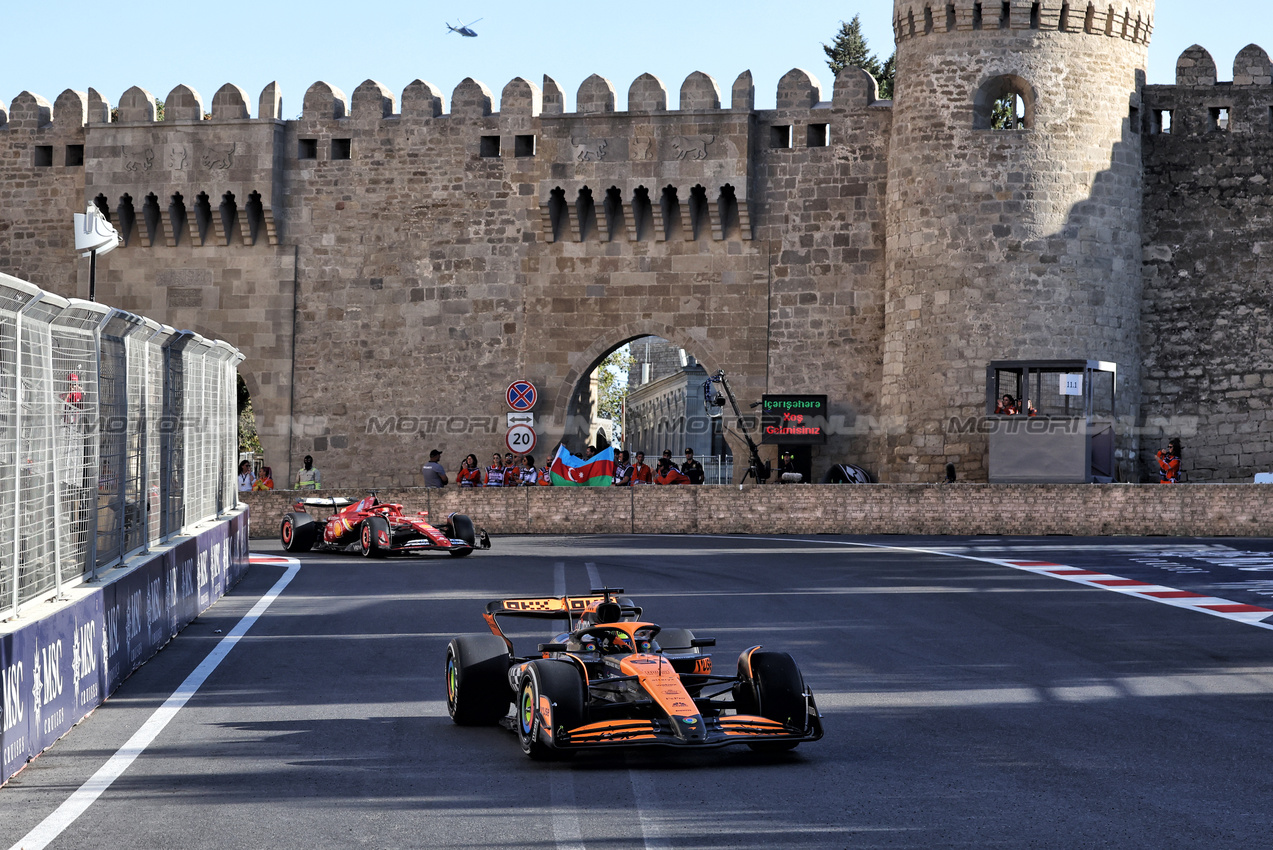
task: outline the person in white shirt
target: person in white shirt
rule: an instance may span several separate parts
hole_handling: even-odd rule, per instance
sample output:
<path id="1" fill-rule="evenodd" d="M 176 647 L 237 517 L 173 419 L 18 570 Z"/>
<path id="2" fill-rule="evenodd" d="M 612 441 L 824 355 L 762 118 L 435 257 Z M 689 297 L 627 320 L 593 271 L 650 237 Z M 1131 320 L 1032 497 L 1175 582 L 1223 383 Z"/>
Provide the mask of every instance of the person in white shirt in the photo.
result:
<path id="1" fill-rule="evenodd" d="M 251 492 L 253 488 L 254 477 L 251 470 L 251 463 L 247 460 L 242 460 L 239 466 L 238 475 L 238 492 Z"/>

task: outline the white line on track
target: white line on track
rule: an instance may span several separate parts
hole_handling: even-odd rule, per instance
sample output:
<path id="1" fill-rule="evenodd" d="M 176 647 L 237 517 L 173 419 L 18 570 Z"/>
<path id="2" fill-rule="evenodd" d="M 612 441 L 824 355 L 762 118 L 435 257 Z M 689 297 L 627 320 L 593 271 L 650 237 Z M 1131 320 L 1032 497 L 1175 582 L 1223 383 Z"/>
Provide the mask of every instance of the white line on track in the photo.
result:
<path id="1" fill-rule="evenodd" d="M 1270 610 L 1215 597 L 1181 591 L 1169 587 L 1125 579 L 1119 576 L 1057 563 L 1016 558 L 990 557 L 914 547 L 893 546 L 845 541 L 810 540 L 801 538 L 733 537 L 726 535 L 699 534 L 686 536 L 714 539 L 738 539 L 839 546 L 938 556 L 970 560 L 1063 580 L 1175 607 L 1191 610 L 1272 631 L 1273 623 L 1261 621 L 1270 617 Z"/>
<path id="2" fill-rule="evenodd" d="M 598 589 L 605 586 L 601 581 L 598 569 L 595 563 L 588 562 L 584 564 L 589 578 L 590 586 L 589 590 Z"/>
<path id="3" fill-rule="evenodd" d="M 9 850 L 41 850 L 54 840 L 100 797 L 162 731 L 192 697 L 240 639 L 270 606 L 300 570 L 300 563 L 296 559 L 270 558 L 268 564 L 287 564 L 287 571 L 219 643 L 174 692 L 106 763 L 63 803 L 25 836 L 13 845 Z"/>

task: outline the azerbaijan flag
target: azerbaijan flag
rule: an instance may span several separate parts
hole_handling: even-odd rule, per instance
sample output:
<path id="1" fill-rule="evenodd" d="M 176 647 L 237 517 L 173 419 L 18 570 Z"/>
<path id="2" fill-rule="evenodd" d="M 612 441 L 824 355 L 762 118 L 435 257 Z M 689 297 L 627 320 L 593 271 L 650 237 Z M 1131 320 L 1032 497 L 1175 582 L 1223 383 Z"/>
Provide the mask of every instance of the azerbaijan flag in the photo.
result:
<path id="1" fill-rule="evenodd" d="M 566 450 L 564 446 L 560 446 L 551 466 L 552 482 L 554 486 L 611 486 L 613 482 L 614 466 L 614 448 L 610 447 L 586 460 L 577 457 Z"/>

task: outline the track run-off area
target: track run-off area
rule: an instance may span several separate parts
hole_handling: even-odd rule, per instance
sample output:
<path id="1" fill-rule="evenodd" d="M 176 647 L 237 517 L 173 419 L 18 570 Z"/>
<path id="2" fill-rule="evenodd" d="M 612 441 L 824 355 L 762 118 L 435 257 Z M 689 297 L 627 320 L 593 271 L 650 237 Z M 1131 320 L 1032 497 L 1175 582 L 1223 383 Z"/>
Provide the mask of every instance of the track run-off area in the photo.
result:
<path id="1" fill-rule="evenodd" d="M 382 560 L 312 552 L 289 564 L 275 542 L 254 540 L 255 561 L 244 580 L 131 677 L 96 711 L 0 789 L 0 848 L 203 847 L 319 848 L 374 847 L 539 848 L 1146 847 L 1260 846 L 1271 832 L 1269 753 L 1273 730 L 1273 540 L 714 536 L 507 536 L 465 559 L 436 556 Z M 624 588 L 650 621 L 718 640 L 711 652 L 718 672 L 732 672 L 739 653 L 756 643 L 794 656 L 822 711 L 826 738 L 782 754 L 759 754 L 742 747 L 690 752 L 646 749 L 581 753 L 567 762 L 533 763 L 506 729 L 458 727 L 447 717 L 443 670 L 447 642 L 457 634 L 483 632 L 485 604 L 498 598 L 587 593 L 600 583 Z M 504 623 L 520 654 L 550 638 L 546 620 Z"/>

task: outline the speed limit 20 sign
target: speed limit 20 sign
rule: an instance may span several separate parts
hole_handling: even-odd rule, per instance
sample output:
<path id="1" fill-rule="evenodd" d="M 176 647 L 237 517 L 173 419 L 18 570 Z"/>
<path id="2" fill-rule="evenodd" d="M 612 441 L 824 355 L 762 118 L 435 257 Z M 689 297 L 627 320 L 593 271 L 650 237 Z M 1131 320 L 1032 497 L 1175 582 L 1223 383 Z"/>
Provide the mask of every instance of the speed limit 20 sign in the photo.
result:
<path id="1" fill-rule="evenodd" d="M 506 444 L 509 450 L 518 454 L 530 454 L 534 449 L 537 442 L 537 436 L 535 431 L 530 425 L 518 424 L 508 429 L 506 436 Z"/>

